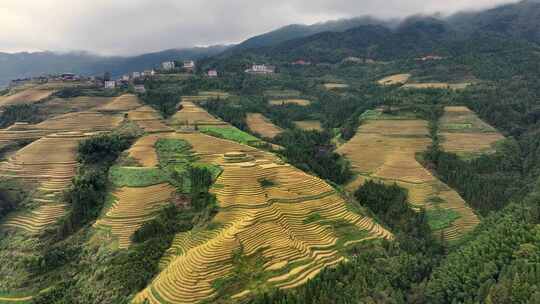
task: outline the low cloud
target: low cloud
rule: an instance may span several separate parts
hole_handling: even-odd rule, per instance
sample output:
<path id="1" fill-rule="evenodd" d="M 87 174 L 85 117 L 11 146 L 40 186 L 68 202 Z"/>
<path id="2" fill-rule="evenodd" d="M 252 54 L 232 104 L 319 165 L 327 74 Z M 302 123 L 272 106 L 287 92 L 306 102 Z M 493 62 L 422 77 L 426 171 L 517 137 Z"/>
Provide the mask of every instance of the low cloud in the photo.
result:
<path id="1" fill-rule="evenodd" d="M 334 19 L 368 15 L 384 18 L 404 17 L 409 15 L 421 13 L 427 14 L 436 13 L 450 14 L 460 10 L 479 9 L 513 1 L 505 0 L 423 0 L 386 0 L 383 6 L 378 0 L 277 0 L 272 1 L 250 0 L 94 0 L 90 1 L 56 0 L 22 1 L 18 0 L 2 0 L 0 4 L 0 51 L 39 50 L 67 51 L 72 50 L 86 50 L 102 54 L 129 55 L 166 49 L 225 43 L 238 42 L 255 35 L 292 23 L 305 23 L 309 24 Z"/>

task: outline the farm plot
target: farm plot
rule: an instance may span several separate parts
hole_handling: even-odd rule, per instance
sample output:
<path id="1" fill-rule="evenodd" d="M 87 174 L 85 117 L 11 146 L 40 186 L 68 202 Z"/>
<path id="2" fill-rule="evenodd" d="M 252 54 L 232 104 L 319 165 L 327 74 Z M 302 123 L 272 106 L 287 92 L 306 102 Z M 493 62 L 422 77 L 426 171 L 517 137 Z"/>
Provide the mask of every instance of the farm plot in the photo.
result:
<path id="1" fill-rule="evenodd" d="M 322 131 L 323 129 L 321 125 L 320 121 L 316 120 L 307 120 L 303 121 L 294 121 L 294 123 L 298 128 L 309 131 L 312 130 L 318 131 Z"/>
<path id="2" fill-rule="evenodd" d="M 248 113 L 246 118 L 246 122 L 248 126 L 251 131 L 261 135 L 263 137 L 272 139 L 284 131 L 283 130 L 271 122 L 265 117 L 259 113 Z"/>
<path id="3" fill-rule="evenodd" d="M 197 231 L 179 234 L 160 264 L 162 271 L 149 286 L 135 297 L 134 301 L 139 304 L 147 300 L 151 303 L 197 303 L 203 300 L 211 300 L 217 296 L 224 298 L 237 298 L 261 288 L 293 288 L 303 284 L 322 270 L 345 260 L 343 250 L 352 244 L 375 238 L 393 238 L 391 234 L 372 220 L 348 209 L 346 202 L 332 187 L 320 179 L 309 175 L 289 165 L 277 163 L 270 157 L 253 158 L 247 153 L 236 152 L 214 158 L 213 163 L 221 165 L 223 169 L 212 190 L 216 195 L 220 210 L 214 219 L 215 229 L 207 231 Z M 234 281 L 242 288 L 231 294 L 217 286 L 227 286 L 230 282 L 230 275 L 238 268 L 234 256 L 240 254 L 243 258 L 256 256 L 261 259 L 263 266 L 255 270 L 262 275 L 260 282 Z M 201 152 L 201 144 L 197 134 L 181 134 L 191 145 L 196 152 Z M 221 147 L 221 139 L 209 139 L 205 141 L 207 146 Z"/>
<path id="4" fill-rule="evenodd" d="M 142 105 L 139 99 L 136 95 L 130 94 L 125 94 L 115 98 L 109 103 L 97 109 L 98 111 L 115 112 L 126 112 L 141 107 Z"/>
<path id="5" fill-rule="evenodd" d="M 387 86 L 392 85 L 404 84 L 408 81 L 412 74 L 404 73 L 403 74 L 399 74 L 388 76 L 377 81 L 378 84 Z"/>
<path id="6" fill-rule="evenodd" d="M 416 154 L 425 150 L 431 143 L 428 133 L 427 122 L 420 120 L 389 120 L 380 118 L 375 120 L 366 119 L 359 128 L 357 134 L 347 143 L 339 148 L 337 152 L 350 159 L 353 170 L 360 176 L 346 188 L 350 191 L 354 191 L 367 180 L 375 180 L 391 184 L 395 183 L 408 190 L 409 201 L 415 208 L 425 208 L 428 213 L 436 216 L 428 217 L 436 235 L 441 235 L 447 240 L 453 240 L 458 238 L 475 227 L 479 221 L 472 209 L 468 207 L 460 195 L 435 177 L 416 160 Z M 441 218 L 445 215 L 451 215 L 441 225 Z"/>
<path id="7" fill-rule="evenodd" d="M 78 112 L 87 111 L 92 109 L 101 107 L 111 102 L 113 98 L 107 97 L 99 97 L 80 96 L 80 97 L 62 99 L 64 98 L 54 98 L 42 103 L 38 105 L 40 111 L 49 118 L 55 116 L 69 113 L 74 112 Z"/>
<path id="8" fill-rule="evenodd" d="M 155 217 L 156 212 L 169 202 L 176 190 L 175 188 L 167 183 L 160 184 L 146 187 L 124 187 L 117 190 L 113 194 L 115 200 L 112 206 L 103 217 L 94 223 L 94 227 L 107 229 L 113 237 L 118 238 L 118 245 L 120 249 L 128 248 L 131 243 L 130 237 L 146 222 L 149 221 Z"/>
<path id="9" fill-rule="evenodd" d="M 228 124 L 218 119 L 211 115 L 206 111 L 191 101 L 187 101 L 183 100 L 181 104 L 182 109 L 176 113 L 169 119 L 168 123 L 173 126 L 206 126 L 227 126 Z"/>
<path id="10" fill-rule="evenodd" d="M 495 143 L 504 139 L 504 136 L 491 126 L 483 121 L 472 111 L 466 107 L 458 106 L 447 106 L 440 121 L 439 128 L 439 134 L 442 140 L 442 148 L 446 151 L 458 154 L 462 156 L 493 152 Z"/>
<path id="11" fill-rule="evenodd" d="M 248 154 L 251 157 L 258 160 L 269 159 L 277 161 L 278 158 L 269 153 L 257 149 L 250 146 L 245 145 L 229 140 L 215 137 L 201 133 L 177 133 L 169 137 L 184 140 L 190 143 L 195 156 L 199 158 L 202 163 L 218 163 L 223 159 L 223 155 L 228 152 L 240 152 Z"/>
<path id="12" fill-rule="evenodd" d="M 322 85 L 324 86 L 323 87 L 328 90 L 336 90 L 345 89 L 349 87 L 349 85 L 341 83 L 326 83 Z"/>
<path id="13" fill-rule="evenodd" d="M 402 86 L 402 88 L 423 89 L 443 89 L 462 90 L 466 88 L 473 83 L 453 83 L 431 82 L 427 82 L 425 83 L 408 83 Z"/>
<path id="14" fill-rule="evenodd" d="M 144 106 L 128 112 L 128 119 L 135 122 L 140 128 L 147 132 L 153 133 L 156 132 L 172 132 L 173 129 L 164 124 L 159 113 L 153 108 L 149 106 Z"/>
<path id="15" fill-rule="evenodd" d="M 128 151 L 128 155 L 140 163 L 144 167 L 156 167 L 158 164 L 158 158 L 157 154 L 155 150 L 155 145 L 157 141 L 160 137 L 157 135 L 149 135 L 141 138 L 134 143 Z"/>
<path id="16" fill-rule="evenodd" d="M 76 152 L 79 141 L 85 138 L 85 134 L 74 132 L 49 135 L 36 141 L 20 150 L 7 161 L 0 164 L 0 176 L 15 178 L 37 184 L 37 190 L 32 198 L 38 206 L 28 213 L 14 215 L 6 220 L 3 225 L 5 227 L 20 228 L 32 233 L 36 233 L 41 231 L 57 221 L 64 213 L 65 204 L 62 200 L 62 192 L 69 188 L 72 179 L 75 175 L 77 167 Z"/>
<path id="17" fill-rule="evenodd" d="M 273 99 L 275 100 L 270 100 L 269 103 L 270 105 L 275 106 L 291 104 L 295 104 L 301 106 L 309 106 L 311 103 L 311 101 L 304 99 Z"/>
<path id="18" fill-rule="evenodd" d="M 24 90 L 14 94 L 6 96 L 0 96 L 0 106 L 6 106 L 11 105 L 22 104 L 35 103 L 49 97 L 56 91 L 52 90 L 44 90 L 36 88 L 32 88 L 30 89 Z"/>
<path id="19" fill-rule="evenodd" d="M 120 114 L 111 114 L 89 111 L 84 112 L 69 113 L 46 120 L 33 126 L 33 128 L 50 132 L 73 131 L 73 130 L 86 132 L 99 131 L 108 131 L 117 127 L 123 120 L 123 116 Z"/>
<path id="20" fill-rule="evenodd" d="M 206 126 L 204 127 L 200 127 L 199 130 L 204 133 L 217 137 L 238 142 L 242 144 L 249 145 L 255 145 L 260 144 L 261 140 L 248 133 L 244 132 L 237 128 L 232 126 L 220 127 L 210 127 Z"/>
<path id="21" fill-rule="evenodd" d="M 65 114 L 48 119 L 40 123 L 31 125 L 27 123 L 16 123 L 5 129 L 0 129 L 0 148 L 5 147 L 20 142 L 30 142 L 51 134 L 74 131 L 81 132 L 90 132 L 109 131 L 119 126 L 123 119 L 122 115 L 118 114 L 106 114 L 98 112 L 86 111 L 88 112 L 78 112 Z"/>

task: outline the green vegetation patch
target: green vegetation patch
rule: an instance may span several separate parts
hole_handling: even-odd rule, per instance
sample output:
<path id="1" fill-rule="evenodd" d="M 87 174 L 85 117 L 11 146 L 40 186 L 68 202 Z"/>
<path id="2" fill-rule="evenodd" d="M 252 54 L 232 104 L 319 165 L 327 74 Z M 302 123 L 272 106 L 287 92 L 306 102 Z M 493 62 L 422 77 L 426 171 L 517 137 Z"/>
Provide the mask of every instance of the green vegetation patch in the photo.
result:
<path id="1" fill-rule="evenodd" d="M 109 174 L 109 178 L 112 183 L 117 187 L 142 187 L 154 185 L 165 182 L 167 181 L 167 177 L 161 169 L 155 168 L 131 167 L 127 167 L 113 166 L 110 170 Z"/>
<path id="2" fill-rule="evenodd" d="M 217 137 L 230 140 L 241 143 L 247 145 L 251 145 L 260 143 L 259 139 L 253 136 L 234 127 L 219 128 L 215 127 L 202 127 L 198 129 L 206 134 Z"/>
<path id="3" fill-rule="evenodd" d="M 426 213 L 428 220 L 428 224 L 433 231 L 448 228 L 456 220 L 460 217 L 459 213 L 453 210 L 449 209 L 442 209 L 438 208 L 431 210 L 427 210 Z"/>
<path id="4" fill-rule="evenodd" d="M 241 250 L 236 250 L 233 255 L 233 263 L 234 267 L 230 274 L 213 282 L 214 289 L 217 290 L 219 298 L 226 298 L 234 295 L 244 290 L 269 291 L 268 287 L 265 288 L 265 283 L 272 273 L 264 270 L 264 264 L 267 262 L 262 254 L 262 249 L 247 257 Z"/>

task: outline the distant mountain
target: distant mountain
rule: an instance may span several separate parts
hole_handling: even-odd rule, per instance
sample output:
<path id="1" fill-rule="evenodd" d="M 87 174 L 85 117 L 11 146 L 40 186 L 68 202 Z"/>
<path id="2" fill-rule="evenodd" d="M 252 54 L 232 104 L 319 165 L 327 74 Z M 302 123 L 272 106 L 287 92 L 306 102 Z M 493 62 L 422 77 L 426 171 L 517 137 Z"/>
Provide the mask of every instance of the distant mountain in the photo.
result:
<path id="1" fill-rule="evenodd" d="M 100 56 L 84 52 L 57 53 L 53 52 L 19 53 L 10 54 L 6 53 L 0 53 L 0 87 L 8 84 L 11 79 L 35 76 L 52 73 L 72 72 L 83 75 L 95 75 L 104 73 L 106 71 L 111 72 L 112 76 L 117 76 L 135 71 L 140 71 L 158 66 L 161 62 L 169 60 L 199 59 L 205 57 L 215 55 L 222 52 L 228 48 L 228 46 L 210 46 L 212 47 L 181 49 L 173 49 L 131 57 L 105 56 Z"/>
<path id="2" fill-rule="evenodd" d="M 309 25 L 305 25 L 297 24 L 289 25 L 267 33 L 253 37 L 231 48 L 230 52 L 248 49 L 272 46 L 279 44 L 288 40 L 305 37 L 323 32 L 342 32 L 352 28 L 364 25 L 386 25 L 390 26 L 396 23 L 396 21 L 384 21 L 368 16 L 361 17 L 331 21 Z"/>
<path id="3" fill-rule="evenodd" d="M 461 13 L 445 18 L 439 17 L 419 16 L 411 17 L 400 22 L 385 22 L 367 18 L 355 21 L 362 24 L 352 28 L 333 31 L 327 26 L 328 30 L 307 36 L 308 31 L 306 26 L 290 26 L 261 36 L 255 37 L 225 52 L 234 56 L 228 61 L 237 65 L 258 61 L 283 61 L 288 62 L 299 59 L 321 62 L 336 63 L 350 56 L 363 57 L 378 60 L 391 60 L 397 58 L 410 58 L 432 53 L 444 56 L 475 52 L 479 53 L 519 47 L 529 43 L 540 44 L 540 0 L 527 0 L 516 3 L 504 5 L 483 11 Z M 305 35 L 276 43 L 288 36 L 301 35 Z M 217 66 L 217 62 L 210 62 L 208 66 Z M 322 30 L 326 27 L 322 26 L 316 30 Z M 349 21 L 348 26 L 355 23 Z M 215 59 L 223 59 L 223 55 Z"/>
<path id="4" fill-rule="evenodd" d="M 491 9 L 479 12 L 469 13 L 460 13 L 448 18 L 448 22 L 457 30 L 465 34 L 473 32 L 487 32 L 504 36 L 522 39 L 532 42 L 540 43 L 540 0 L 526 0 L 517 3 L 504 5 Z"/>

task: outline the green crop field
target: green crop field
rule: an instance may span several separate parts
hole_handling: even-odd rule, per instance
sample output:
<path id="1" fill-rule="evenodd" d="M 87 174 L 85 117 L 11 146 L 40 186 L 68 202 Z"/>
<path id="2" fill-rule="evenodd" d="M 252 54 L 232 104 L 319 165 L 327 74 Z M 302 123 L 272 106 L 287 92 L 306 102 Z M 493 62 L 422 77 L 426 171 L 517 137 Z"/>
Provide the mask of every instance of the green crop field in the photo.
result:
<path id="1" fill-rule="evenodd" d="M 215 127 L 201 127 L 200 130 L 204 133 L 213 136 L 238 142 L 247 145 L 255 143 L 260 142 L 260 140 L 253 136 L 234 127 L 219 128 Z"/>

